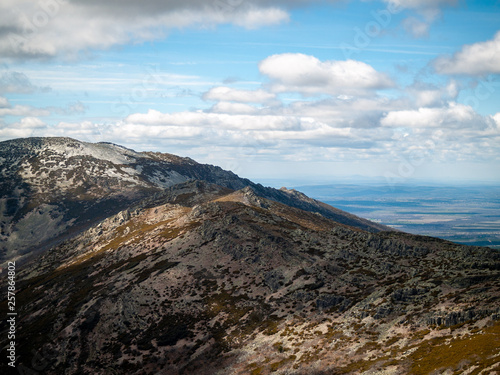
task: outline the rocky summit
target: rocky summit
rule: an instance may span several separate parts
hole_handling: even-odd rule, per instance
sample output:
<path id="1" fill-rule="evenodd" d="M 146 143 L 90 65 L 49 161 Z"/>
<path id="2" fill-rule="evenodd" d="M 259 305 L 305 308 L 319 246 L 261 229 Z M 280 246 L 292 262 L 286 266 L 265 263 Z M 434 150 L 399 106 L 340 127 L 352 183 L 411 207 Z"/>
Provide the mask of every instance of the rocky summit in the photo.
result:
<path id="1" fill-rule="evenodd" d="M 266 188 L 222 169 L 168 154 L 140 153 L 112 144 L 91 144 L 65 138 L 32 138 L 0 143 L 1 187 L 2 262 L 16 261 L 16 368 L 9 367 L 3 349 L 1 373 L 80 374 L 223 374 L 313 374 L 499 374 L 500 366 L 500 252 L 492 249 L 459 245 L 442 240 L 395 231 L 318 202 L 294 190 Z M 9 323 L 4 319 L 0 328 L 1 348 L 8 346 Z M 1 301 L 2 311 L 7 311 L 7 294 Z"/>
<path id="2" fill-rule="evenodd" d="M 188 158 L 183 158 L 173 155 L 148 152 L 142 154 L 111 143 L 87 143 L 68 138 L 29 138 L 0 142 L 0 264 L 8 259 L 17 260 L 49 248 L 100 221 L 127 208 L 145 198 L 160 194 L 167 188 L 186 181 L 201 180 L 234 190 L 250 186 L 261 196 L 309 211 L 317 212 L 335 220 L 371 231 L 388 229 L 382 226 L 357 217 L 310 199 L 295 191 L 266 188 L 218 167 L 200 164 Z"/>

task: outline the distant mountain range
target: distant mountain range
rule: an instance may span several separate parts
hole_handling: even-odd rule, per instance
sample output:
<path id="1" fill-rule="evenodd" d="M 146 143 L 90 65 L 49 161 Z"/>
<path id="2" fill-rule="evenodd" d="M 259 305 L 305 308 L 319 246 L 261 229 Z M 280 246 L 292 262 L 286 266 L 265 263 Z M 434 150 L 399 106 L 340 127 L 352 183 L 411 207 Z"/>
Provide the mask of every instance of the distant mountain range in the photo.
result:
<path id="1" fill-rule="evenodd" d="M 140 153 L 109 143 L 90 144 L 67 138 L 32 138 L 0 142 L 2 261 L 5 270 L 0 276 L 6 281 L 5 262 L 16 260 L 16 310 L 18 314 L 16 338 L 17 369 L 8 367 L 3 350 L 1 373 L 27 371 L 49 374 L 391 374 L 490 374 L 500 371 L 500 252 L 492 249 L 464 246 L 438 239 L 401 233 L 316 201 L 295 190 L 267 188 L 227 171 L 170 154 Z M 6 347 L 9 324 L 4 318 L 0 326 L 0 345 Z M 7 312 L 7 297 L 4 293 L 0 306 Z"/>

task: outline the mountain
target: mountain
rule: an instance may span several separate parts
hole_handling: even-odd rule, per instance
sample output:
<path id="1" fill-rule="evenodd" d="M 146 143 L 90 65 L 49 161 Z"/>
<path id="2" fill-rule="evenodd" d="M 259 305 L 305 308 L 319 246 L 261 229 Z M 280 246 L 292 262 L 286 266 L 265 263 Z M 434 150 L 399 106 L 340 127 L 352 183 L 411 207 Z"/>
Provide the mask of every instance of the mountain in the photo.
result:
<path id="1" fill-rule="evenodd" d="M 132 186 L 119 177 L 101 188 L 125 208 L 94 216 L 77 231 L 61 231 L 58 242 L 17 267 L 16 296 L 16 337 L 17 373 L 70 374 L 221 374 L 493 374 L 500 371 L 500 253 L 494 249 L 464 246 L 433 238 L 383 230 L 294 191 L 265 188 L 214 167 L 167 155 L 140 154 L 109 144 L 90 145 L 68 140 L 35 140 L 39 142 L 64 144 L 73 142 L 97 150 L 116 150 L 116 155 L 130 155 L 129 164 L 93 151 L 79 175 L 97 179 L 88 167 L 106 159 L 106 171 L 143 166 Z M 178 174 L 186 178 L 154 186 L 143 167 L 158 160 L 164 176 Z M 43 180 L 73 156 L 59 145 L 60 161 L 29 181 L 31 198 Z M 87 209 L 103 199 L 94 180 Z M 5 319 L 0 324 L 0 344 L 5 347 L 10 326 Z M 52 190 L 71 191 L 72 187 L 57 182 Z M 2 362 L 2 374 L 12 370 Z M 110 180 L 103 172 L 99 181 Z M 0 304 L 7 311 L 6 297 Z M 22 140 L 32 146 L 34 140 Z M 121 183 L 121 191 L 112 188 Z"/>
<path id="2" fill-rule="evenodd" d="M 199 164 L 188 158 L 182 158 L 174 155 L 148 152 L 141 153 L 110 143 L 87 143 L 68 138 L 29 138 L 0 142 L 0 252 L 0 263 L 44 250 L 109 216 L 117 213 L 146 197 L 162 193 L 164 189 L 185 181 L 200 180 L 210 182 L 231 189 L 239 189 L 250 186 L 261 196 L 325 216 L 344 223 L 372 231 L 389 230 L 387 228 L 310 199 L 296 191 L 278 190 L 261 186 L 215 166 Z"/>

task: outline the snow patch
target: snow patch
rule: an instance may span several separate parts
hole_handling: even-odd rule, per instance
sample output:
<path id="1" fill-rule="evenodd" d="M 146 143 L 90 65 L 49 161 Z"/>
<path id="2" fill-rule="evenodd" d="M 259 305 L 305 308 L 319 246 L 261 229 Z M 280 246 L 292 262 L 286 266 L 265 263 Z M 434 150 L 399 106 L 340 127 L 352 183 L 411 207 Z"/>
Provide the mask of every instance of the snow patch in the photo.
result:
<path id="1" fill-rule="evenodd" d="M 49 143 L 47 148 L 56 153 L 64 156 L 68 158 L 75 156 L 91 156 L 97 159 L 106 160 L 116 164 L 129 164 L 136 161 L 137 157 L 144 157 L 144 156 L 134 151 L 109 143 L 99 143 L 95 144 L 75 141 L 73 142 L 57 142 Z"/>

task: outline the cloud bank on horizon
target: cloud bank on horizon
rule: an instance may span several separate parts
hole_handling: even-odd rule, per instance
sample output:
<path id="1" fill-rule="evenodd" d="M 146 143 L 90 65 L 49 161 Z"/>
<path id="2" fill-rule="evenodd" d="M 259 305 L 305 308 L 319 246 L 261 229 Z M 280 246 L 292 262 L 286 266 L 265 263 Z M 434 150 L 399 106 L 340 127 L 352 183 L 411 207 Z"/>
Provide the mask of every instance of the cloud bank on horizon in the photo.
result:
<path id="1" fill-rule="evenodd" d="M 150 149 L 180 154 L 227 167 L 249 177 L 291 176 L 295 173 L 324 178 L 357 174 L 403 180 L 410 178 L 445 178 L 500 179 L 500 5 L 498 1 L 471 2 L 416 0 L 350 1 L 280 0 L 148 1 L 6 0 L 0 6 L 0 140 L 32 136 L 67 136 L 90 141 L 111 141 L 142 150 Z"/>

